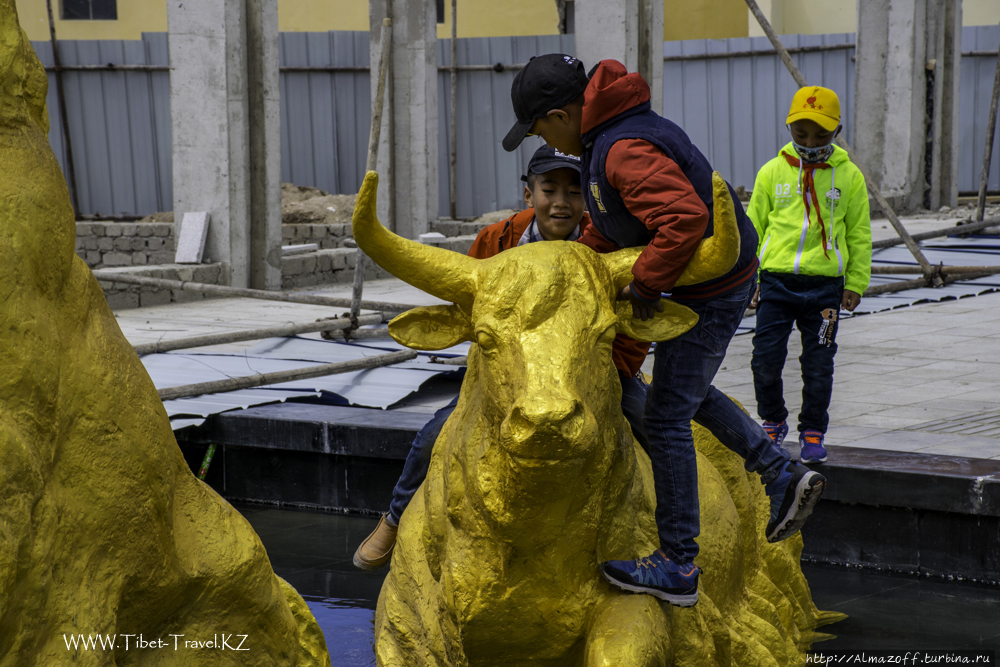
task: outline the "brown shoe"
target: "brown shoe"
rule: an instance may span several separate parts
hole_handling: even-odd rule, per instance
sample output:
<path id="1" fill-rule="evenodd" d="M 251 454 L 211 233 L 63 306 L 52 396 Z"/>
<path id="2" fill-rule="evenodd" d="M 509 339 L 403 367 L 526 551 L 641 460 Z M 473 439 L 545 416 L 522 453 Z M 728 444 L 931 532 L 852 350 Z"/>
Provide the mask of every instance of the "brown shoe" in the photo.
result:
<path id="1" fill-rule="evenodd" d="M 390 561 L 397 535 L 397 526 L 393 526 L 388 519 L 388 514 L 383 515 L 374 531 L 363 541 L 354 554 L 353 563 L 357 568 L 368 571 L 378 570 Z"/>

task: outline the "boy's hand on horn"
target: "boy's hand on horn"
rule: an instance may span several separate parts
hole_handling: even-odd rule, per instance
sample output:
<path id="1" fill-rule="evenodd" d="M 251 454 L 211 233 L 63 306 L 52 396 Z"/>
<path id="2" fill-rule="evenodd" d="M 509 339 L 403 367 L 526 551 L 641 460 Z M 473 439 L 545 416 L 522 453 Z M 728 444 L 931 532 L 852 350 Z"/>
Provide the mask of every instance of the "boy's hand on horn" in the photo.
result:
<path id="1" fill-rule="evenodd" d="M 662 303 L 662 299 L 658 299 L 654 302 L 646 302 L 637 298 L 631 290 L 629 286 L 625 286 L 618 295 L 618 300 L 628 300 L 632 303 L 633 316 L 643 321 L 654 318 L 657 312 L 663 312 L 664 308 Z"/>

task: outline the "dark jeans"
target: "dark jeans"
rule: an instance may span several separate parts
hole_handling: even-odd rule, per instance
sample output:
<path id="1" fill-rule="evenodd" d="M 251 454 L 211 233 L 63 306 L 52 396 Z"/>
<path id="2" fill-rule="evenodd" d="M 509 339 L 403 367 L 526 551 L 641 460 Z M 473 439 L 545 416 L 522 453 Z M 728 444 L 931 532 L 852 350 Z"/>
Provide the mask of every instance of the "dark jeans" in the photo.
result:
<path id="1" fill-rule="evenodd" d="M 787 343 L 794 324 L 801 331 L 802 353 L 799 358 L 803 383 L 801 411 L 797 430 L 816 429 L 825 434 L 829 423 L 828 409 L 831 401 L 835 355 L 837 350 L 835 323 L 830 346 L 819 342 L 819 333 L 823 320 L 822 311 L 829 309 L 839 312 L 844 287 L 843 278 L 766 273 L 761 276 L 756 328 L 753 342 L 754 350 L 751 364 L 759 416 L 762 420 L 781 423 L 788 415 L 783 394 L 782 370 L 787 356 Z"/>
<path id="2" fill-rule="evenodd" d="M 698 554 L 696 539 L 700 532 L 696 455 L 692 435 L 691 420 L 705 427 L 728 448 L 743 457 L 747 471 L 759 473 L 762 483 L 771 482 L 781 471 L 790 458 L 784 450 L 775 446 L 762 427 L 729 398 L 711 384 L 725 356 L 727 348 L 748 306 L 754 282 L 706 302 L 683 302 L 700 316 L 697 325 L 678 338 L 657 343 L 654 355 L 654 369 L 645 410 L 645 420 L 653 471 L 657 504 L 655 516 L 661 547 L 677 564 L 690 564 Z"/>
<path id="3" fill-rule="evenodd" d="M 444 425 L 456 408 L 458 395 L 448 405 L 436 411 L 433 417 L 417 434 L 408 453 L 402 473 L 393 491 L 393 496 L 390 506 L 390 516 L 397 525 L 403 512 L 426 477 L 434 444 Z M 646 403 L 647 386 L 640 377 L 629 378 L 619 370 L 619 376 L 622 387 L 622 398 L 621 405 L 623 413 L 631 425 L 634 436 L 648 454 L 648 448 L 645 428 L 643 422 L 643 408 Z"/>

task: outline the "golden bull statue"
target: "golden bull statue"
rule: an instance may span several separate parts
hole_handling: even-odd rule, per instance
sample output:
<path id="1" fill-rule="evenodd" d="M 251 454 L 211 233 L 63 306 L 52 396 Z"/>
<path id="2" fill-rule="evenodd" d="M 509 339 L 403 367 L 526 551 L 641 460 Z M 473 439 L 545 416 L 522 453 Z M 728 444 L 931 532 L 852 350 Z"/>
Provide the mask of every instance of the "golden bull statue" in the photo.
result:
<path id="1" fill-rule="evenodd" d="M 14 0 L 0 0 L 0 599 L 0 667 L 102 666 L 106 665 L 320 667 L 331 665 L 322 633 L 299 594 L 274 574 L 260 541 L 242 515 L 191 474 L 175 442 L 166 412 L 141 362 L 121 332 L 94 275 L 74 253 L 75 227 L 66 184 L 47 140 L 46 75 L 18 22 Z"/>
<path id="2" fill-rule="evenodd" d="M 800 567 L 801 537 L 769 545 L 762 536 L 769 509 L 761 484 L 750 481 L 740 458 L 695 424 L 702 522 L 700 602 L 691 609 L 672 608 L 650 596 L 625 594 L 605 583 L 598 563 L 651 552 L 657 546 L 651 464 L 634 439 L 620 409 L 620 384 L 611 362 L 611 344 L 618 331 L 646 341 L 671 339 L 694 325 L 696 314 L 668 300 L 665 312 L 644 323 L 632 317 L 630 305 L 614 298 L 629 279 L 638 248 L 601 256 L 579 243 L 553 241 L 520 246 L 483 261 L 400 238 L 384 229 L 374 215 L 377 174 L 369 171 L 359 194 L 352 227 L 359 246 L 388 272 L 453 305 L 416 308 L 390 322 L 390 332 L 402 345 L 425 350 L 441 349 L 466 340 L 473 342 L 459 402 L 436 442 L 427 479 L 403 515 L 389 573 L 378 601 L 375 624 L 375 651 L 379 666 L 637 667 L 667 665 L 783 666 L 801 663 L 818 626 L 839 616 L 817 612 Z M 703 242 L 679 284 L 691 284 L 726 272 L 734 263 L 739 243 L 731 200 L 722 179 L 715 175 L 715 234 Z"/>

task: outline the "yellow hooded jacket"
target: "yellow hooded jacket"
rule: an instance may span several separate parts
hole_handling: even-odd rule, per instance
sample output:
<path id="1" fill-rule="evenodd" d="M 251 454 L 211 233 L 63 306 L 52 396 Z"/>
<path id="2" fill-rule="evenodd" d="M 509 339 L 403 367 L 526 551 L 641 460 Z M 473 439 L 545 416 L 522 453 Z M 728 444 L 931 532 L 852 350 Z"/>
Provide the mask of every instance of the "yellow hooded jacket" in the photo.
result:
<path id="1" fill-rule="evenodd" d="M 758 173 L 747 213 L 755 225 L 759 238 L 758 254 L 762 270 L 779 273 L 845 277 L 845 289 L 862 294 L 869 284 L 872 251 L 869 205 L 865 180 L 860 170 L 849 159 L 846 151 L 835 145 L 834 152 L 828 160 L 829 169 L 818 169 L 812 172 L 828 246 L 824 252 L 819 220 L 815 208 L 811 208 L 808 220 L 799 184 L 801 180 L 800 170 L 792 165 L 780 154 L 764 165 Z M 798 160 L 793 144 L 789 143 L 781 150 Z"/>

